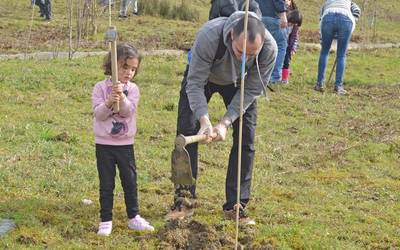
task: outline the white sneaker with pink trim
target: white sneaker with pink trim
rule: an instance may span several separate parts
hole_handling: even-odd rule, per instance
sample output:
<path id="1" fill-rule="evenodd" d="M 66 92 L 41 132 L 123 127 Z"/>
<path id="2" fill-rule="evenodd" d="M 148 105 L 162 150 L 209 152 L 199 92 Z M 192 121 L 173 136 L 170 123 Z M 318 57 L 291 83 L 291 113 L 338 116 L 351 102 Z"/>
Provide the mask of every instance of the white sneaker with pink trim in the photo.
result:
<path id="1" fill-rule="evenodd" d="M 109 236 L 111 234 L 112 228 L 112 221 L 108 221 L 106 222 L 101 222 L 100 221 L 98 230 L 97 235 L 104 236 Z"/>
<path id="2" fill-rule="evenodd" d="M 154 227 L 150 225 L 151 224 L 139 215 L 136 215 L 134 218 L 130 219 L 128 223 L 128 227 L 131 229 L 143 231 L 154 231 Z"/>

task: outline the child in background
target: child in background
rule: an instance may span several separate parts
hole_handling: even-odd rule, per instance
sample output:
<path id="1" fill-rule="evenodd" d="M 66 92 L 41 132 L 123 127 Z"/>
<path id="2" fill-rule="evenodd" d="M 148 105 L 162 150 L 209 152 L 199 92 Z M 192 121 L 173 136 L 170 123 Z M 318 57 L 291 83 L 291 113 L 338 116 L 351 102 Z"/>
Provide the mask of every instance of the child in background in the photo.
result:
<path id="1" fill-rule="evenodd" d="M 115 185 L 116 165 L 118 168 L 124 195 L 129 229 L 154 231 L 154 229 L 146 220 L 139 215 L 137 187 L 137 178 L 133 144 L 136 131 L 136 114 L 140 93 L 137 85 L 130 81 L 135 77 L 141 61 L 141 57 L 137 49 L 128 44 L 117 45 L 118 82 L 120 83 L 114 86 L 110 78 L 97 83 L 93 89 L 92 98 L 92 103 L 94 115 L 94 129 L 95 137 L 97 166 L 100 183 L 100 214 L 101 220 L 97 233 L 98 235 L 109 236 L 112 230 L 112 220 L 113 194 Z M 109 76 L 112 74 L 111 65 L 111 53 L 108 53 L 103 64 L 104 74 Z M 119 112 L 116 112 L 114 108 L 116 103 L 119 103 Z"/>
<path id="2" fill-rule="evenodd" d="M 282 84 L 288 84 L 289 82 L 290 72 L 289 68 L 292 56 L 296 53 L 296 51 L 298 44 L 298 36 L 299 28 L 302 23 L 302 16 L 295 3 L 294 0 L 286 0 L 286 3 L 288 11 L 287 15 L 288 25 L 287 31 L 288 37 L 287 42 L 288 40 L 288 45 L 286 51 L 284 62 L 282 70 Z"/>

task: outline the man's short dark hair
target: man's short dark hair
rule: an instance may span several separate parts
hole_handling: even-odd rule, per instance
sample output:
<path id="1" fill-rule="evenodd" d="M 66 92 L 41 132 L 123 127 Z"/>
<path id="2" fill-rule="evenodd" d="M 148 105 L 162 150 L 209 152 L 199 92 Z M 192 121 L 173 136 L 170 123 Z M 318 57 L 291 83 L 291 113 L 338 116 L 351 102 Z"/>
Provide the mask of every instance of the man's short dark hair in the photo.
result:
<path id="1" fill-rule="evenodd" d="M 265 28 L 263 23 L 257 18 L 253 16 L 249 15 L 248 18 L 247 35 L 250 42 L 254 42 L 258 34 L 260 34 L 261 38 L 264 39 L 265 32 Z M 234 27 L 233 30 L 233 35 L 235 38 L 240 36 L 241 33 L 244 32 L 244 21 L 245 17 L 243 14 L 243 16 Z"/>

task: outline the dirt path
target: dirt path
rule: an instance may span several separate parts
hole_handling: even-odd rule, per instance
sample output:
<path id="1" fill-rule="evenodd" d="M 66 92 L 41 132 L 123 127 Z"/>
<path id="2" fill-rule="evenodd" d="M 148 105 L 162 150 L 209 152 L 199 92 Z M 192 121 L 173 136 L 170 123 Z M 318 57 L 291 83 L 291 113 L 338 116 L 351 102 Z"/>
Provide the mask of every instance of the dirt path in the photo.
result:
<path id="1" fill-rule="evenodd" d="M 69 58 L 69 52 L 33 52 L 35 53 L 24 54 L 26 53 L 12 54 L 0 54 L 0 60 L 15 59 L 34 59 L 43 60 L 61 58 Z M 387 49 L 390 48 L 400 48 L 400 43 L 392 43 L 370 44 L 364 44 L 350 43 L 349 50 Z M 143 51 L 143 55 L 165 55 L 178 56 L 184 54 L 184 51 L 180 50 L 171 50 L 166 49 L 162 50 L 155 50 Z M 76 52 L 73 54 L 73 58 L 78 58 L 92 56 L 101 56 L 106 54 L 108 52 L 102 51 L 95 52 Z M 321 45 L 313 43 L 301 43 L 300 47 L 307 49 L 314 49 L 319 50 Z M 332 45 L 332 50 L 336 51 L 336 45 L 334 42 Z"/>
<path id="2" fill-rule="evenodd" d="M 36 52 L 32 53 L 24 54 L 26 53 L 10 54 L 0 54 L 0 60 L 13 59 L 32 59 L 43 60 L 61 58 L 69 58 L 69 52 Z M 178 56 L 184 54 L 184 51 L 180 50 L 170 50 L 167 49 L 163 50 L 151 50 L 141 52 L 145 55 L 165 55 Z M 96 52 L 77 52 L 73 53 L 73 58 L 78 58 L 92 56 L 102 56 L 106 54 L 106 51 L 98 51 Z"/>
<path id="3" fill-rule="evenodd" d="M 400 48 L 400 43 L 388 43 L 370 44 L 350 43 L 349 46 L 348 50 L 360 50 L 379 49 L 398 48 Z M 320 49 L 320 44 L 314 43 L 300 43 L 300 47 L 312 49 Z M 331 49 L 335 51 L 336 49 L 336 40 L 334 40 L 332 44 Z"/>

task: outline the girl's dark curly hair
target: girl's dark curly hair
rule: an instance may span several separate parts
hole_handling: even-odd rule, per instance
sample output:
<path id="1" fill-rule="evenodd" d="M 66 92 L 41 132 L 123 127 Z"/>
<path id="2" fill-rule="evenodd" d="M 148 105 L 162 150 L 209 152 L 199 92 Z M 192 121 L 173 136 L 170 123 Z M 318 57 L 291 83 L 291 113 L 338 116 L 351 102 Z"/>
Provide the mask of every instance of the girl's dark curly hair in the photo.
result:
<path id="1" fill-rule="evenodd" d="M 136 71 L 134 77 L 138 72 L 138 71 L 142 58 L 142 57 L 138 50 L 133 46 L 127 43 L 122 43 L 124 44 L 118 44 L 117 47 L 117 62 L 121 62 L 121 61 L 125 63 L 127 59 L 137 58 L 138 60 L 138 67 Z M 111 59 L 111 52 L 109 52 L 104 59 L 103 66 L 102 66 L 104 70 L 104 74 L 107 75 L 111 76 L 112 75 L 112 71 L 111 66 L 112 66 Z"/>
<path id="2" fill-rule="evenodd" d="M 295 9 L 290 11 L 289 11 L 287 15 L 287 20 L 289 23 L 296 24 L 299 28 L 302 24 L 302 16 L 301 12 L 297 9 Z"/>

